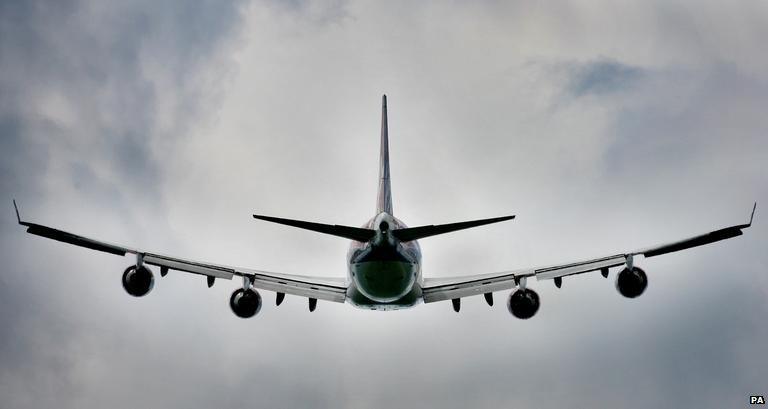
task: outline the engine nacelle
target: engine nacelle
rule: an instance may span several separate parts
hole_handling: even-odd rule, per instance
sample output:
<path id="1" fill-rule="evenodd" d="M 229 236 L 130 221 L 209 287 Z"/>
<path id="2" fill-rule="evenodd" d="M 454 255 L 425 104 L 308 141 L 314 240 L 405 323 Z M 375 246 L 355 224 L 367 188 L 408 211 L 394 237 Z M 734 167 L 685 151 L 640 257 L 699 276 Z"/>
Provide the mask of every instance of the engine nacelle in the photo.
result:
<path id="1" fill-rule="evenodd" d="M 149 268 L 145 266 L 137 267 L 135 265 L 127 267 L 122 276 L 122 284 L 127 293 L 136 297 L 141 297 L 147 294 L 153 288 L 154 280 L 153 274 Z"/>
<path id="2" fill-rule="evenodd" d="M 540 303 L 538 294 L 534 291 L 530 289 L 519 289 L 510 294 L 508 299 L 507 306 L 510 313 L 514 316 L 520 319 L 528 319 L 534 316 L 538 309 L 539 309 Z"/>
<path id="3" fill-rule="evenodd" d="M 648 281 L 646 273 L 641 269 L 637 267 L 633 267 L 632 270 L 625 268 L 617 275 L 616 283 L 616 287 L 620 294 L 628 298 L 635 298 L 641 295 L 647 287 Z"/>
<path id="4" fill-rule="evenodd" d="M 261 308 L 262 302 L 260 294 L 255 290 L 250 288 L 246 290 L 241 288 L 235 291 L 234 291 L 230 299 L 230 306 L 235 315 L 241 318 L 250 318 L 257 314 Z"/>

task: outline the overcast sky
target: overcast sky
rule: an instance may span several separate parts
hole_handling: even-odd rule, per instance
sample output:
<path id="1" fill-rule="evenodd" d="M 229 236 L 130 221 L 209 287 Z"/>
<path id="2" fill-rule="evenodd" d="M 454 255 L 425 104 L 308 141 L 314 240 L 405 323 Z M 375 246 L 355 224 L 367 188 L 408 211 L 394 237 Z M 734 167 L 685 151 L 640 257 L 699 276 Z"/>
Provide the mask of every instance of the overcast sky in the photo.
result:
<path id="1" fill-rule="evenodd" d="M 386 407 L 499 408 L 678 407 L 715 408 L 747 406 L 749 394 L 768 394 L 768 229 L 768 52 L 768 3 L 761 0 L 732 3 L 719 1 L 451 2 L 344 2 L 100 1 L 10 1 L 0 2 L 0 204 L 0 258 L 0 406 L 9 408 L 262 407 L 375 408 Z M 172 273 L 156 281 L 154 291 L 139 300 L 125 294 L 119 274 L 135 260 L 98 253 L 25 234 L 14 218 L 11 198 L 19 200 L 23 218 L 90 236 L 180 257 L 300 274 L 344 277 L 347 241 L 251 219 L 253 213 L 360 226 L 375 212 L 380 97 L 388 94 L 394 214 L 411 226 L 515 214 L 515 221 L 422 240 L 424 276 L 462 275 L 570 261 L 628 251 L 747 221 L 753 200 L 759 202 L 754 226 L 742 237 L 680 253 L 637 261 L 649 274 L 649 287 L 640 299 L 626 300 L 598 273 L 566 280 L 559 291 L 551 282 L 533 283 L 543 302 L 532 320 L 516 320 L 503 307 L 508 293 L 497 293 L 493 309 L 479 297 L 465 299 L 459 315 L 445 302 L 395 312 L 374 312 L 322 301 L 311 315 L 305 299 L 289 296 L 279 310 L 268 292 L 260 315 L 244 321 L 230 312 L 227 298 L 240 282 L 219 282 L 208 290 L 202 277 Z"/>

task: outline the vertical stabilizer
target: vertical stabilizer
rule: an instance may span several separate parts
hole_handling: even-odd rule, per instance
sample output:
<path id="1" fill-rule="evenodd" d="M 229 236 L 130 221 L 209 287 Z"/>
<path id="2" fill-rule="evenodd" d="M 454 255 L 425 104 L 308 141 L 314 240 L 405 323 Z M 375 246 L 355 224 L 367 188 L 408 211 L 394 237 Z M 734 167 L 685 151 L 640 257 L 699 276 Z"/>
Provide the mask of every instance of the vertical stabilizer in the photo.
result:
<path id="1" fill-rule="evenodd" d="M 380 157 L 379 180 L 377 203 L 377 213 L 385 212 L 389 214 L 393 214 L 392 203 L 390 177 L 388 135 L 387 106 L 386 95 L 383 95 L 382 100 L 381 140 L 380 141 Z"/>

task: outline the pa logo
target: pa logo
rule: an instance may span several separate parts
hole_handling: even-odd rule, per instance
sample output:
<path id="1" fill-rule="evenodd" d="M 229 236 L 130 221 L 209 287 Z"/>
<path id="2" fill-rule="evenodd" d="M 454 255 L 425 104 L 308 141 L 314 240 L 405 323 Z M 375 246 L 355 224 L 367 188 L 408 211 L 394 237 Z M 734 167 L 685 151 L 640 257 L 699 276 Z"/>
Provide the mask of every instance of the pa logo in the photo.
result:
<path id="1" fill-rule="evenodd" d="M 750 404 L 765 404 L 765 398 L 761 395 L 754 395 L 750 396 Z"/>

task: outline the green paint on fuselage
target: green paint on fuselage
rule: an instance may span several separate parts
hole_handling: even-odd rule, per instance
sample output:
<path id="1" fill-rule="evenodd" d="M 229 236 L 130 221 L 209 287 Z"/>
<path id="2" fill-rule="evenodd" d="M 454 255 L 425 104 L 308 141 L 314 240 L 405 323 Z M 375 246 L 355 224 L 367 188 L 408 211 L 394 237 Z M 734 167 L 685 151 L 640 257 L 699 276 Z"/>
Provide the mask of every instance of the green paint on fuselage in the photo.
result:
<path id="1" fill-rule="evenodd" d="M 408 293 L 398 300 L 387 303 L 383 303 L 372 300 L 361 293 L 357 288 L 356 284 L 352 282 L 347 291 L 347 299 L 346 301 L 357 308 L 384 311 L 396 310 L 410 308 L 422 302 L 422 290 L 418 283 L 414 284 Z"/>
<path id="2" fill-rule="evenodd" d="M 410 292 L 416 280 L 416 274 L 417 264 L 404 261 L 387 261 L 369 261 L 353 263 L 351 266 L 354 280 L 358 290 L 364 295 L 373 301 L 380 302 L 390 302 L 398 300 Z"/>

